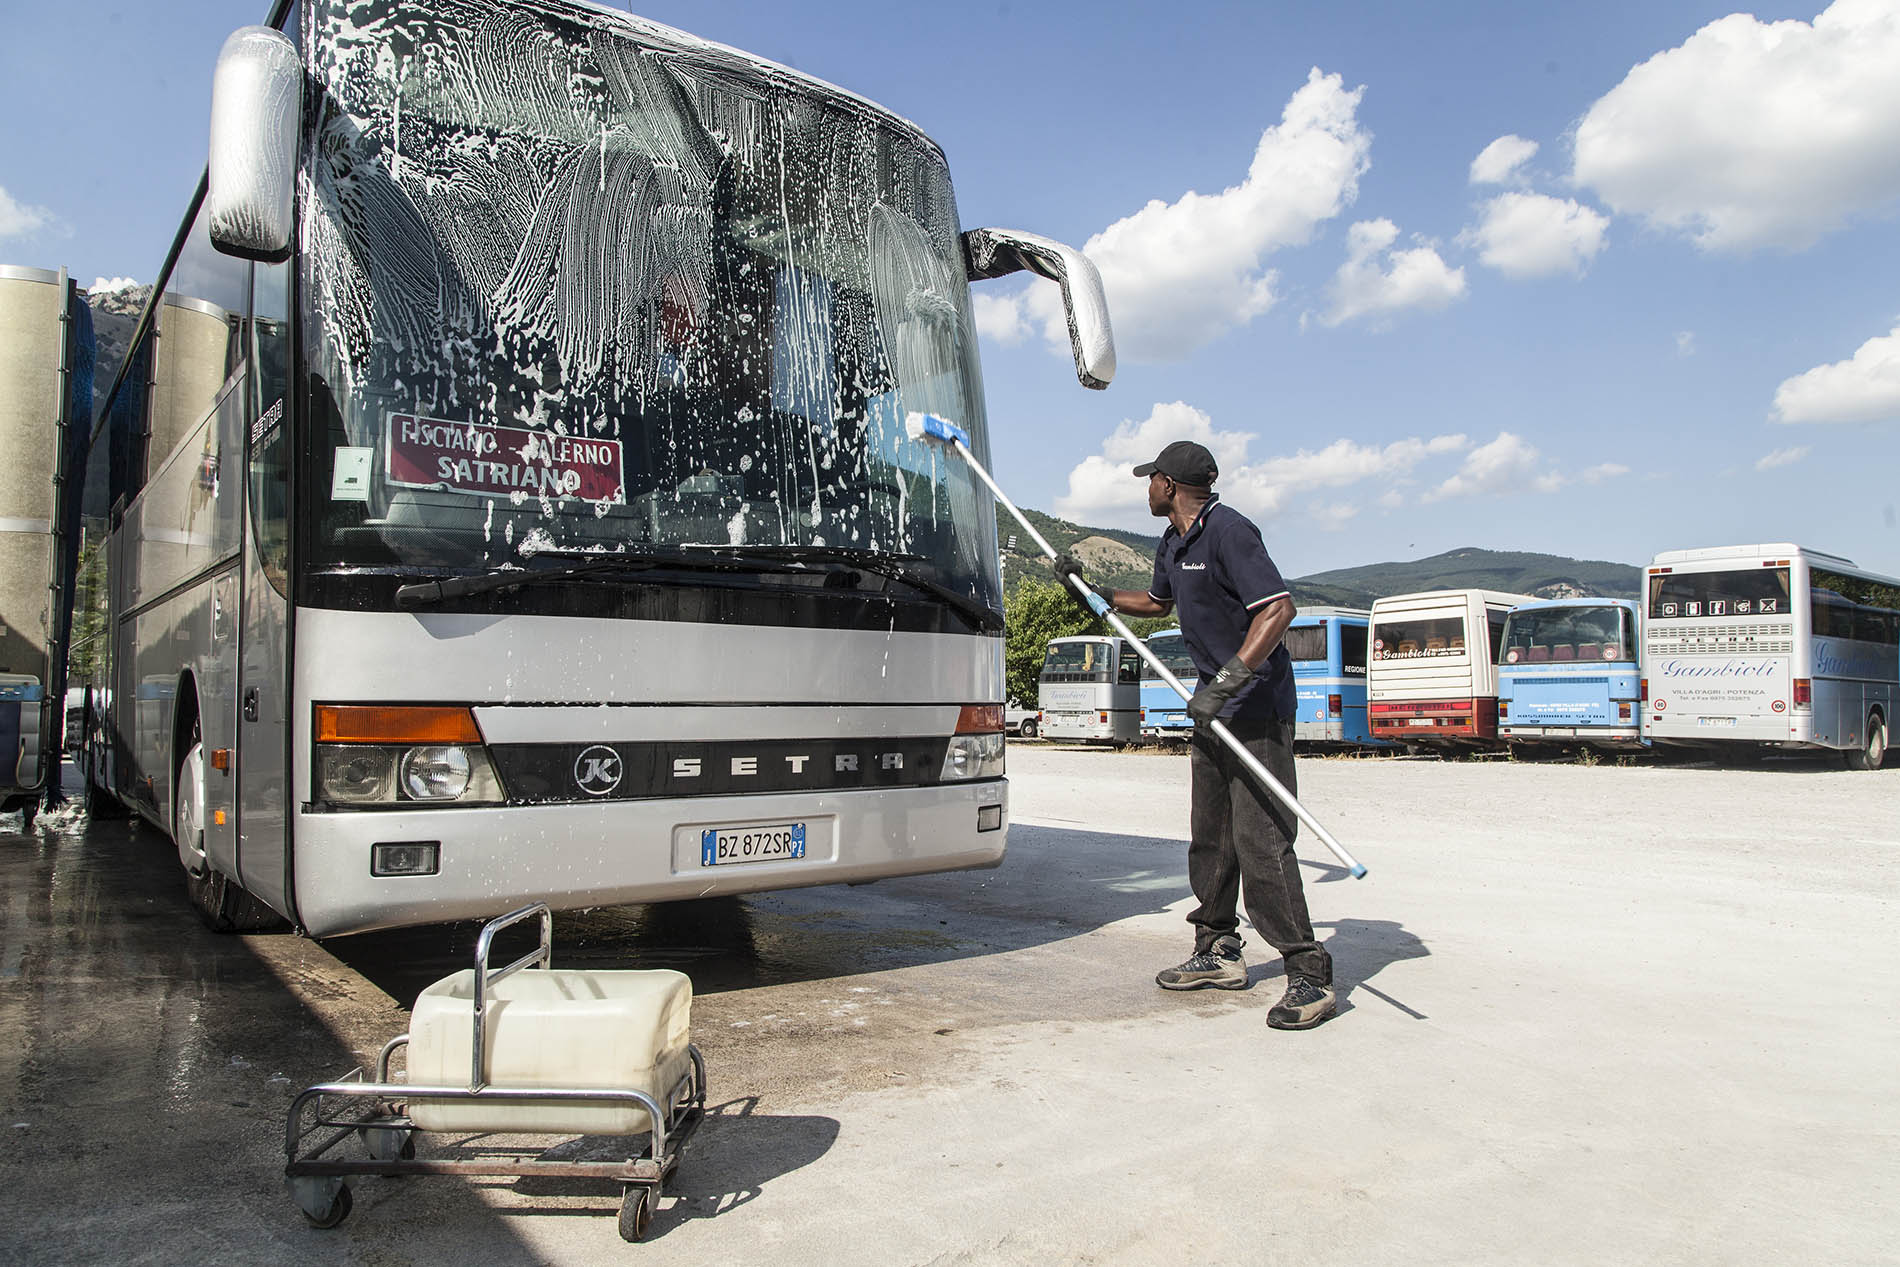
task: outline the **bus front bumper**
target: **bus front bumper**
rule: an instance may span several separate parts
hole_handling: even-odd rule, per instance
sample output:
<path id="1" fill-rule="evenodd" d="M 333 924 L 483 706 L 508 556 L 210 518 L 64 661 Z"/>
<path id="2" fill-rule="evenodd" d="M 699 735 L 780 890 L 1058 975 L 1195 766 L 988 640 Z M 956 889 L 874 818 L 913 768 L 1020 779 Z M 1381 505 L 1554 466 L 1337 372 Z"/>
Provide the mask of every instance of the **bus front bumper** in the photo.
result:
<path id="1" fill-rule="evenodd" d="M 539 899 L 558 909 L 654 902 L 990 867 L 1003 861 L 1007 835 L 1007 781 L 993 781 L 785 796 L 764 795 L 572 804 L 346 812 L 299 811 L 295 821 L 296 914 L 304 932 L 319 937 L 428 923 L 487 918 Z M 705 863 L 706 832 L 803 824 L 803 855 L 768 861 Z M 439 845 L 439 872 L 431 875 L 375 876 L 370 871 L 373 845 L 427 842 Z"/>

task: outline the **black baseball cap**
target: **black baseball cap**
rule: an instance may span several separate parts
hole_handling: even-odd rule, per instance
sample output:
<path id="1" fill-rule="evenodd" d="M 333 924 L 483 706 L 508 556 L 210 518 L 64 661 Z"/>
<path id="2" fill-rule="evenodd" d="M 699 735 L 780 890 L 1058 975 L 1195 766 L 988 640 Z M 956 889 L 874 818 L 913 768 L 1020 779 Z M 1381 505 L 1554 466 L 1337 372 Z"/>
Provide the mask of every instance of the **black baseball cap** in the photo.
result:
<path id="1" fill-rule="evenodd" d="M 1218 476 L 1218 466 L 1208 449 L 1192 441 L 1176 441 L 1164 447 L 1153 461 L 1134 467 L 1133 474 L 1138 477 L 1147 477 L 1158 472 L 1180 483 L 1198 487 L 1211 487 Z"/>

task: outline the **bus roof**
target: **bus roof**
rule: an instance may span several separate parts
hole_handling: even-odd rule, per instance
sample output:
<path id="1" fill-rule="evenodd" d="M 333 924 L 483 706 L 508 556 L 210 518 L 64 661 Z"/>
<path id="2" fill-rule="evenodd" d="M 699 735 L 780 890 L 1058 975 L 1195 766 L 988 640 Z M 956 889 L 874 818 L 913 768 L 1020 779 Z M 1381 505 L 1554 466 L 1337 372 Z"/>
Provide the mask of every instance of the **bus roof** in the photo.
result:
<path id="1" fill-rule="evenodd" d="M 1635 610 L 1640 607 L 1638 600 L 1605 596 L 1584 596 L 1579 597 L 1539 599 L 1517 604 L 1514 610 L 1540 610 L 1565 607 L 1620 606 Z"/>
<path id="2" fill-rule="evenodd" d="M 1048 641 L 1051 646 L 1067 643 L 1092 643 L 1115 642 L 1124 641 L 1117 635 L 1076 635 L 1055 638 Z"/>
<path id="3" fill-rule="evenodd" d="M 1327 606 L 1300 607 L 1292 621 L 1293 625 L 1309 624 L 1325 620 L 1342 618 L 1368 620 L 1371 613 L 1367 609 Z"/>
<path id="4" fill-rule="evenodd" d="M 1817 559 L 1848 568 L 1859 568 L 1853 560 L 1792 543 L 1749 544 L 1686 549 L 1659 552 L 1652 561 L 1651 566 L 1693 562 L 1714 561 L 1736 558 L 1764 558 L 1799 554 L 1810 559 Z"/>
<path id="5" fill-rule="evenodd" d="M 1377 615 L 1396 608 L 1420 608 L 1470 602 L 1474 597 L 1480 601 L 1510 606 L 1535 600 L 1536 596 L 1532 595 L 1480 589 L 1447 589 L 1388 596 L 1377 599 L 1371 613 Z"/>

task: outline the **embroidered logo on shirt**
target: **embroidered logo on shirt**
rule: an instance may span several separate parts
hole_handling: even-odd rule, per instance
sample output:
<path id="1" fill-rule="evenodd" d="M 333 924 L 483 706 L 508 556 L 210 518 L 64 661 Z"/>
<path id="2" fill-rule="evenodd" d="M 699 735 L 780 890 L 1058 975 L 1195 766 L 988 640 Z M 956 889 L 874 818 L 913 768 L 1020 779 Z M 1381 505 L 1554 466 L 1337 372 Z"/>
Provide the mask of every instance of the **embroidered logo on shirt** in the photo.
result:
<path id="1" fill-rule="evenodd" d="M 1206 563 L 1183 563 L 1179 565 L 1180 570 L 1206 570 Z"/>

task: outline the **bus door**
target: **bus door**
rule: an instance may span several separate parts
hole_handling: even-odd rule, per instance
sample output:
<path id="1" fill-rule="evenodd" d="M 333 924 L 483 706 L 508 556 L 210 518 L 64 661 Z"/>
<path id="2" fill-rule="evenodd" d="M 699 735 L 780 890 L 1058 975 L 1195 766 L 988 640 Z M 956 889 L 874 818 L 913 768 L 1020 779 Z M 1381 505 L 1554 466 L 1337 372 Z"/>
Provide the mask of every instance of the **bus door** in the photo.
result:
<path id="1" fill-rule="evenodd" d="M 289 564 L 291 450 L 288 304 L 289 264 L 256 265 L 250 347 L 253 387 L 245 450 L 243 551 L 239 675 L 238 803 L 240 884 L 257 898 L 288 914 L 288 814 L 296 800 L 287 760 L 290 729 Z"/>

